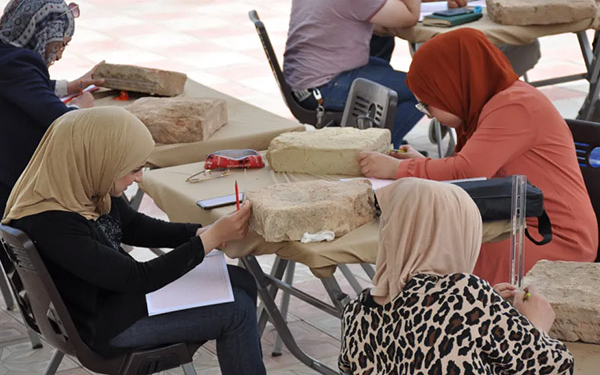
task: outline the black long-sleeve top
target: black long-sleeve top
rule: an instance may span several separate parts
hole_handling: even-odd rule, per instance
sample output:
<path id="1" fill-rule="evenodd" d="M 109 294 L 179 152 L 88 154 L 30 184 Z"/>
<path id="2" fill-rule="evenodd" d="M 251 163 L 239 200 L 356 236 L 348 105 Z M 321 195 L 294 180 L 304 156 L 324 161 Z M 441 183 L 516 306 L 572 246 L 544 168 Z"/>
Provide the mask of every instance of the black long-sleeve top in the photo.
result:
<path id="1" fill-rule="evenodd" d="M 138 262 L 123 250 L 112 247 L 107 237 L 95 222 L 73 212 L 49 211 L 12 221 L 10 225 L 26 232 L 33 241 L 49 271 L 83 340 L 92 348 L 106 356 L 117 354 L 118 350 L 109 347 L 108 341 L 147 314 L 145 294 L 156 290 L 177 279 L 201 263 L 204 257 L 203 245 L 199 237 L 194 235 L 200 225 L 171 223 L 151 218 L 135 211 L 122 199 L 113 197 L 110 216 L 120 224 L 123 237 L 122 242 L 129 245 L 147 247 L 167 247 L 175 249 L 147 262 Z"/>

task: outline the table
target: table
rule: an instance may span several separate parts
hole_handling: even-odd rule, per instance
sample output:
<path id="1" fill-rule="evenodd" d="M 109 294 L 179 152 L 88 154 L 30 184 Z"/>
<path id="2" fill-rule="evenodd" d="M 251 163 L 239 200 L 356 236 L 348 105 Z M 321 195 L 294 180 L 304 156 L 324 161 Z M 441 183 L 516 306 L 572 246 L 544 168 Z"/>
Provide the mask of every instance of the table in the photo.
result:
<path id="1" fill-rule="evenodd" d="M 378 220 L 374 220 L 329 243 L 320 243 L 302 244 L 298 242 L 268 243 L 261 237 L 252 232 L 242 241 L 230 242 L 224 250 L 229 257 L 241 259 L 244 265 L 255 277 L 264 310 L 259 316 L 259 332 L 263 331 L 269 317 L 283 341 L 292 354 L 306 365 L 323 374 L 330 375 L 339 373 L 305 354 L 298 346 L 274 300 L 279 288 L 308 303 L 330 314 L 339 318 L 344 305 L 349 297 L 342 292 L 333 275 L 337 265 L 356 263 L 375 263 L 377 255 L 378 229 Z M 141 187 L 169 217 L 171 221 L 195 222 L 207 225 L 233 210 L 235 206 L 228 206 L 210 210 L 205 210 L 198 208 L 195 201 L 234 193 L 234 181 L 237 180 L 241 191 L 253 190 L 276 183 L 319 179 L 336 180 L 344 176 L 325 176 L 305 174 L 277 173 L 273 172 L 268 165 L 264 168 L 244 171 L 240 170 L 232 170 L 229 176 L 196 183 L 190 183 L 185 181 L 188 176 L 202 170 L 204 163 L 194 163 L 179 166 L 152 170 L 145 174 Z M 296 261 L 307 265 L 313 274 L 321 280 L 330 297 L 331 305 L 321 301 L 282 281 L 284 272 L 289 261 Z M 509 220 L 484 224 L 484 239 L 488 241 L 504 236 L 510 228 Z M 256 255 L 277 253 L 277 258 L 270 275 L 264 273 L 255 257 Z"/>
<path id="2" fill-rule="evenodd" d="M 518 45 L 528 44 L 540 37 L 566 33 L 576 33 L 587 71 L 584 73 L 548 79 L 529 83 L 537 87 L 573 81 L 573 80 L 586 79 L 590 85 L 588 94 L 578 114 L 577 119 L 590 120 L 594 117 L 599 121 L 600 109 L 599 99 L 600 89 L 600 48 L 592 48 L 597 43 L 590 43 L 585 31 L 589 29 L 598 30 L 600 26 L 600 11 L 588 19 L 575 22 L 550 25 L 539 25 L 523 26 L 503 25 L 493 22 L 487 14 L 487 10 L 483 8 L 483 18 L 476 21 L 448 28 L 425 26 L 420 23 L 410 28 L 376 28 L 376 32 L 381 34 L 394 35 L 415 44 L 423 43 L 439 34 L 465 27 L 474 28 L 483 32 L 494 44 L 499 45 L 503 44 Z"/>
<path id="3" fill-rule="evenodd" d="M 157 145 L 147 161 L 153 167 L 158 168 L 194 162 L 203 161 L 208 153 L 223 149 L 246 148 L 261 150 L 266 149 L 273 138 L 282 133 L 290 131 L 304 131 L 304 126 L 293 120 L 284 118 L 262 109 L 212 89 L 188 78 L 185 85 L 183 96 L 198 98 L 220 98 L 226 101 L 229 122 L 212 135 L 208 140 L 196 142 L 165 145 Z M 117 91 L 111 90 L 96 93 L 95 105 L 113 105 L 122 106 L 130 104 L 136 99 L 146 95 L 132 93 L 130 101 L 117 101 L 112 99 L 116 96 Z"/>

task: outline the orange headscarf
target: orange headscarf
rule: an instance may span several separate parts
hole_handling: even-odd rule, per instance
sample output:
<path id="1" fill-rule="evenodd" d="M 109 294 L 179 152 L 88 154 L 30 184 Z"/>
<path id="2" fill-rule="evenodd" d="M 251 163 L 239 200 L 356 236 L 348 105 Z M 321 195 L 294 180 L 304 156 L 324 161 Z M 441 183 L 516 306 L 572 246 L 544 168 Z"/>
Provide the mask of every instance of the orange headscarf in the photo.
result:
<path id="1" fill-rule="evenodd" d="M 406 83 L 413 93 L 423 102 L 456 115 L 464 121 L 465 125 L 457 130 L 458 139 L 456 151 L 460 150 L 476 130 L 480 113 L 484 105 L 496 94 L 512 85 L 518 78 L 508 60 L 502 52 L 488 40 L 482 32 L 469 28 L 462 28 L 436 36 L 419 48 L 414 55 L 407 76 Z"/>

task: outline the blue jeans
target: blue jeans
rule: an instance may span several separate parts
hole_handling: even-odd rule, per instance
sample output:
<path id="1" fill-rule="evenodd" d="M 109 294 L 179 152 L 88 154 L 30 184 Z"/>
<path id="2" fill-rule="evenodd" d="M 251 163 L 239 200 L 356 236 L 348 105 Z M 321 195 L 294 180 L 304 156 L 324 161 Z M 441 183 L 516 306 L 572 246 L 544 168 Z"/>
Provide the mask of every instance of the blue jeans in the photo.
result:
<path id="1" fill-rule="evenodd" d="M 234 296 L 234 302 L 184 310 L 142 318 L 110 341 L 111 346 L 122 348 L 130 348 L 152 346 L 181 342 L 199 342 L 216 339 L 218 361 L 223 375 L 262 375 L 267 373 L 262 360 L 262 355 L 258 333 L 256 310 L 256 285 L 252 276 L 244 269 L 233 266 L 227 266 L 232 284 Z"/>
<path id="2" fill-rule="evenodd" d="M 401 142 L 404 137 L 414 126 L 421 118 L 423 114 L 415 108 L 417 102 L 414 96 L 405 83 L 406 77 L 406 73 L 394 70 L 389 63 L 382 59 L 375 57 L 370 57 L 367 65 L 350 71 L 346 71 L 339 74 L 326 84 L 319 87 L 324 103 L 325 110 L 339 111 L 343 111 L 345 106 L 352 82 L 357 78 L 365 78 L 390 88 L 397 92 L 398 96 L 398 101 L 392 134 L 392 141 L 395 148 L 399 147 Z"/>

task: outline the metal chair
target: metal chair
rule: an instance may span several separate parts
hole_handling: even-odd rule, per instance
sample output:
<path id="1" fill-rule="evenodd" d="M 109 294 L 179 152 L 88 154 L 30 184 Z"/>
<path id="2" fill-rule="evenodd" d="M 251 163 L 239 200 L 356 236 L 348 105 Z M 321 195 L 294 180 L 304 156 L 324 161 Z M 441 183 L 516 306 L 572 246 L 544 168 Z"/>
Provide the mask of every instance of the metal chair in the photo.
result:
<path id="1" fill-rule="evenodd" d="M 398 99 L 397 94 L 395 91 L 387 87 L 363 78 L 356 78 L 351 85 L 341 121 L 341 127 L 353 127 L 363 129 L 373 127 L 386 128 L 392 131 L 394 126 L 394 121 Z"/>
<path id="2" fill-rule="evenodd" d="M 323 111 L 320 122 L 316 110 L 310 110 L 303 107 L 297 102 L 293 95 L 291 88 L 286 82 L 269 37 L 263 22 L 259 18 L 258 13 L 254 10 L 249 11 L 249 18 L 254 24 L 274 76 L 278 84 L 284 100 L 286 104 L 296 119 L 303 124 L 309 124 L 313 125 L 317 128 L 328 126 L 337 126 L 341 123 L 342 112 Z"/>
<path id="3" fill-rule="evenodd" d="M 65 354 L 74 356 L 89 370 L 100 373 L 124 375 L 135 375 L 150 374 L 176 367 L 181 365 L 186 375 L 196 375 L 192 362 L 192 356 L 203 343 L 179 343 L 152 348 L 134 349 L 130 352 L 110 359 L 104 358 L 92 350 L 83 342 L 61 297 L 37 250 L 27 235 L 22 231 L 6 226 L 0 225 L 0 239 L 4 250 L 0 249 L 0 260 L 7 274 L 12 289 L 23 314 L 26 326 L 37 332 L 56 349 L 44 375 L 53 375 Z"/>
<path id="4" fill-rule="evenodd" d="M 577 157 L 586 186 L 589 195 L 597 218 L 600 219 L 600 194 L 597 193 L 600 191 L 600 123 L 571 119 L 565 119 L 573 135 Z M 599 247 L 595 262 L 600 262 L 600 245 Z M 599 232 L 600 230 L 600 222 L 599 225 Z"/>

